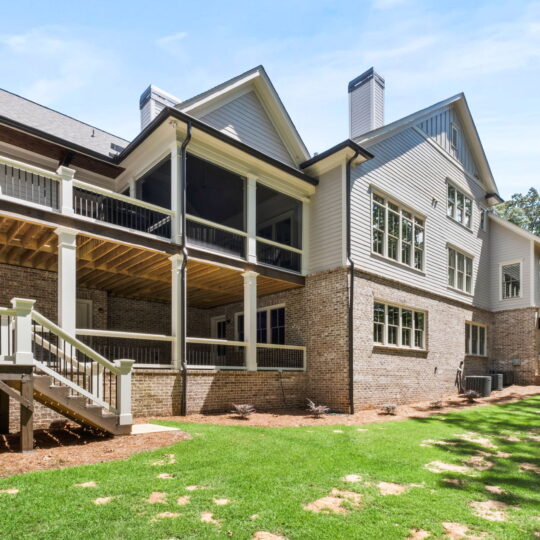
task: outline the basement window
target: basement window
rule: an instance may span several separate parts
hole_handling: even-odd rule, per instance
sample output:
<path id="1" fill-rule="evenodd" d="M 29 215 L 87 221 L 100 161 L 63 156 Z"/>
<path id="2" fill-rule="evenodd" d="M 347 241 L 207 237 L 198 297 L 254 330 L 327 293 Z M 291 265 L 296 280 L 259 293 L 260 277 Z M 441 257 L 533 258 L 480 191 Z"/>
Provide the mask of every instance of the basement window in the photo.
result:
<path id="1" fill-rule="evenodd" d="M 373 339 L 375 345 L 412 349 L 425 350 L 425 335 L 426 313 L 401 306 L 397 306 L 380 302 L 374 302 L 374 320 Z"/>
<path id="2" fill-rule="evenodd" d="M 483 356 L 487 356 L 487 329 L 485 325 L 477 324 L 479 323 L 466 322 L 465 349 L 466 354 L 470 355 Z"/>

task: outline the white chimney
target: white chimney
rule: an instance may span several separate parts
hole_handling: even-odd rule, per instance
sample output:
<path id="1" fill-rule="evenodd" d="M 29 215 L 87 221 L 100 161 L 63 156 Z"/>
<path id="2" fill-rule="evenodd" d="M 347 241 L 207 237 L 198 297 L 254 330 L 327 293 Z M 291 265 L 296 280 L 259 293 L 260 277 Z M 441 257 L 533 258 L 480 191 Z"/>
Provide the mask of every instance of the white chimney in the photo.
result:
<path id="1" fill-rule="evenodd" d="M 368 70 L 350 82 L 348 86 L 349 98 L 349 118 L 350 130 L 349 137 L 353 139 L 384 125 L 384 94 L 385 82 L 383 77 L 375 71 L 373 67 Z"/>
<path id="2" fill-rule="evenodd" d="M 167 106 L 172 107 L 180 103 L 180 99 L 168 93 L 153 85 L 150 85 L 143 93 L 140 98 L 141 130 L 142 130 Z"/>

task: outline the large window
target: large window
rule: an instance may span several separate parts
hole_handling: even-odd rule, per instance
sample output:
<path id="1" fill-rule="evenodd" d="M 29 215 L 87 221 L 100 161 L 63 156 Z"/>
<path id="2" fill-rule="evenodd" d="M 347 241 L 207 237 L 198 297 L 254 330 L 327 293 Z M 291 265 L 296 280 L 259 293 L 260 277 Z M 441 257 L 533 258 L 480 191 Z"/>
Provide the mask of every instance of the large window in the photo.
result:
<path id="1" fill-rule="evenodd" d="M 425 349 L 425 331 L 426 315 L 423 311 L 418 311 L 403 307 L 387 304 L 380 302 L 374 302 L 374 343 L 379 345 L 392 346 L 413 349 Z"/>
<path id="2" fill-rule="evenodd" d="M 373 252 L 419 270 L 424 270 L 424 220 L 407 209 L 377 194 L 373 194 L 372 213 L 372 223 L 373 229 L 372 248 Z"/>
<path id="3" fill-rule="evenodd" d="M 466 331 L 465 352 L 470 355 L 487 356 L 487 331 L 486 326 L 477 323 L 467 322 L 466 325 Z"/>
<path id="4" fill-rule="evenodd" d="M 471 293 L 472 289 L 472 276 L 473 262 L 472 258 L 450 247 L 448 249 L 448 285 L 453 288 L 464 292 Z"/>
<path id="5" fill-rule="evenodd" d="M 285 344 L 285 308 L 281 306 L 261 309 L 257 311 L 257 343 Z M 243 313 L 236 313 L 236 337 L 238 341 L 244 341 L 244 317 Z"/>
<path id="6" fill-rule="evenodd" d="M 472 228 L 472 199 L 457 189 L 452 185 L 448 183 L 447 190 L 447 215 L 462 224 L 468 228 Z"/>
<path id="7" fill-rule="evenodd" d="M 502 299 L 517 298 L 521 296 L 521 262 L 514 262 L 501 265 L 501 277 Z"/>

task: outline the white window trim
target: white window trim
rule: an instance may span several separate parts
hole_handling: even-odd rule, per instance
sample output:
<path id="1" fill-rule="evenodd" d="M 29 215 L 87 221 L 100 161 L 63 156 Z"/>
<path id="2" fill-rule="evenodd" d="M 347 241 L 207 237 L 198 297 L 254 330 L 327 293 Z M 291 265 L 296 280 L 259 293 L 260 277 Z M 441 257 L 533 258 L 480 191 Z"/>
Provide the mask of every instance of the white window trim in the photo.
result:
<path id="1" fill-rule="evenodd" d="M 448 288 L 461 294 L 467 295 L 473 297 L 474 285 L 474 273 L 475 257 L 471 254 L 458 247 L 453 244 L 447 243 L 446 247 L 447 253 L 447 261 L 446 270 L 447 268 L 446 278 L 447 288 Z M 450 259 L 450 255 L 449 250 L 451 249 L 467 258 L 471 259 L 471 272 L 471 288 L 470 292 L 465 289 L 460 289 L 456 286 L 457 280 L 457 260 L 456 265 L 454 277 L 454 286 L 448 284 L 448 274 Z M 466 284 L 466 279 L 464 279 L 464 284 Z M 464 273 L 464 277 L 466 278 L 466 273 Z M 465 262 L 465 269 L 466 267 L 466 260 Z"/>
<path id="2" fill-rule="evenodd" d="M 516 259 L 499 263 L 499 270 L 498 274 L 499 286 L 499 301 L 506 301 L 518 299 L 523 298 L 523 270 L 524 258 L 519 258 L 521 259 Z M 515 264 L 520 264 L 520 295 L 506 298 L 503 297 L 502 276 L 502 271 L 504 266 L 512 265 Z"/>
<path id="3" fill-rule="evenodd" d="M 447 187 L 446 188 L 446 216 L 454 222 L 463 227 L 468 231 L 472 232 L 474 227 L 474 204 L 476 200 L 473 194 L 461 187 L 456 183 L 447 177 L 446 180 Z M 456 211 L 457 207 L 457 192 L 461 193 L 464 198 L 464 211 L 465 209 L 465 199 L 470 200 L 471 204 L 471 221 L 470 226 L 466 225 L 464 221 L 459 221 L 455 216 Z M 454 205 L 454 211 L 452 215 L 448 215 L 448 187 L 452 187 L 456 192 L 456 199 Z M 465 210 L 463 213 L 463 220 L 465 217 Z"/>
<path id="4" fill-rule="evenodd" d="M 405 268 L 425 275 L 425 271 L 427 244 L 427 220 L 425 215 L 409 206 L 393 196 L 379 189 L 374 186 L 370 186 L 370 243 L 372 256 L 378 257 L 395 264 L 397 264 Z M 394 204 L 400 208 L 400 235 L 398 241 L 398 252 L 401 259 L 402 242 L 401 219 L 401 209 L 412 214 L 412 225 L 413 223 L 411 250 L 411 264 L 404 263 L 400 260 L 394 259 L 388 256 L 388 204 L 389 202 Z M 375 194 L 385 199 L 385 225 L 383 254 L 374 251 L 373 246 L 373 207 Z M 414 218 L 417 218 L 423 221 L 423 234 L 422 267 L 421 269 L 415 267 L 414 263 L 415 257 L 414 230 L 415 225 Z"/>
<path id="5" fill-rule="evenodd" d="M 468 353 L 467 350 L 467 346 L 466 344 L 465 354 L 468 356 L 473 356 L 480 357 L 484 358 L 489 356 L 488 353 L 488 325 L 472 321 L 466 321 L 466 325 L 479 327 L 483 327 L 485 329 L 484 340 L 484 354 L 470 352 L 472 351 L 472 327 L 469 333 Z"/>
<path id="6" fill-rule="evenodd" d="M 240 342 L 239 335 L 239 331 L 238 318 L 245 313 L 243 311 L 239 312 L 235 312 L 234 316 L 235 326 L 235 340 Z M 275 309 L 286 308 L 286 304 L 283 303 L 257 309 L 257 313 L 265 311 L 269 312 Z M 271 343 L 270 338 L 271 340 L 271 317 L 267 315 L 267 343 Z"/>
<path id="7" fill-rule="evenodd" d="M 385 305 L 385 320 L 383 328 L 383 343 L 375 342 L 372 328 L 372 335 L 373 347 L 379 347 L 403 350 L 408 351 L 414 351 L 427 352 L 427 328 L 428 312 L 424 310 L 415 308 L 405 305 L 380 299 L 381 298 L 374 298 L 373 301 L 372 314 L 373 312 L 374 304 L 378 303 Z M 399 308 L 398 345 L 388 343 L 388 335 L 387 306 Z M 413 312 L 412 318 L 411 337 L 411 346 L 402 345 L 402 326 L 401 311 L 404 309 Z M 418 347 L 414 346 L 416 329 L 414 319 L 414 314 L 415 312 L 424 314 L 423 343 L 423 347 Z M 375 323 L 373 318 L 373 327 Z"/>

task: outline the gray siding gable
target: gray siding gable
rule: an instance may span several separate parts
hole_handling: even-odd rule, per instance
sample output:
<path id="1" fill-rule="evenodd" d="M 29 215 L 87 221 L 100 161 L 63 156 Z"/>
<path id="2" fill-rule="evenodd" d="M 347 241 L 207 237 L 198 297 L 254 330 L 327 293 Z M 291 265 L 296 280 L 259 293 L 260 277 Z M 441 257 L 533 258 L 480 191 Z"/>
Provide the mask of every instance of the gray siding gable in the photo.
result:
<path id="1" fill-rule="evenodd" d="M 273 124 L 269 116 L 254 91 L 249 91 L 229 101 L 208 113 L 200 115 L 199 119 L 226 134 L 282 162 L 292 166 L 296 166 L 284 143 Z"/>
<path id="2" fill-rule="evenodd" d="M 448 106 L 426 118 L 417 124 L 418 129 L 419 128 L 451 156 L 462 164 L 465 169 L 473 176 L 478 177 L 478 170 L 468 143 L 462 124 L 456 111 L 453 106 Z M 459 134 L 457 148 L 454 148 L 451 143 L 451 130 L 452 125 L 456 126 Z"/>
<path id="3" fill-rule="evenodd" d="M 363 270 L 463 302 L 486 308 L 490 307 L 489 281 L 489 249 L 488 234 L 480 230 L 480 202 L 484 200 L 485 190 L 450 159 L 441 152 L 412 126 L 371 144 L 363 144 L 375 157 L 352 170 L 351 217 L 352 253 L 355 263 Z M 379 191 L 424 217 L 426 240 L 424 273 L 371 253 L 371 191 Z M 473 257 L 473 294 L 469 295 L 449 288 L 447 284 L 447 249 L 449 244 L 456 247 Z M 447 184 L 448 180 L 473 198 L 472 230 L 467 229 L 447 216 Z"/>

